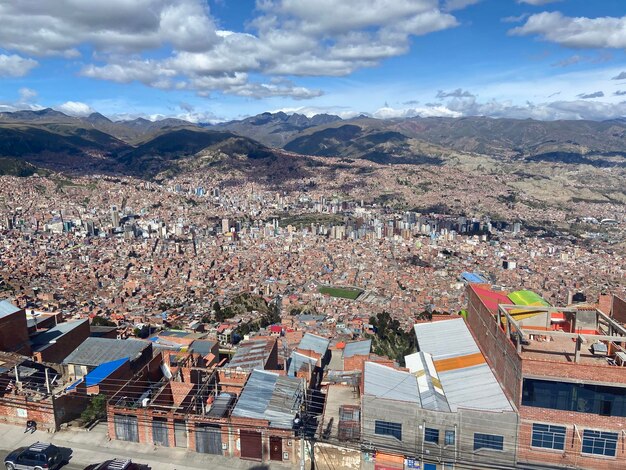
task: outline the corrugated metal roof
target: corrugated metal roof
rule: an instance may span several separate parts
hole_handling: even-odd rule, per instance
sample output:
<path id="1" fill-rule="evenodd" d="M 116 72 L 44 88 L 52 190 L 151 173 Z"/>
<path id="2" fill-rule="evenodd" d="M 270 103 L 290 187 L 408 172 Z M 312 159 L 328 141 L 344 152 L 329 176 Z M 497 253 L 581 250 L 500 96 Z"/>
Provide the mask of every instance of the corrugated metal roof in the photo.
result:
<path id="1" fill-rule="evenodd" d="M 60 323 L 46 331 L 38 334 L 32 337 L 31 342 L 35 350 L 40 350 L 49 345 L 51 341 L 55 340 L 73 330 L 89 320 L 85 319 L 81 320 Z"/>
<path id="2" fill-rule="evenodd" d="M 213 403 L 211 409 L 208 411 L 207 416 L 217 418 L 222 418 L 227 416 L 230 410 L 232 404 L 236 398 L 236 394 L 225 392 L 221 392 L 217 397 Z"/>
<path id="3" fill-rule="evenodd" d="M 408 372 L 400 371 L 384 365 L 370 362 L 365 362 L 364 377 L 364 393 L 371 396 L 421 405 L 416 377 L 412 374 Z"/>
<path id="4" fill-rule="evenodd" d="M 463 272 L 461 275 L 462 278 L 469 283 L 486 283 L 488 282 L 485 278 L 478 274 L 477 273 Z"/>
<path id="5" fill-rule="evenodd" d="M 234 356 L 225 367 L 243 370 L 264 369 L 265 364 L 273 348 L 275 340 L 253 340 L 240 343 Z"/>
<path id="6" fill-rule="evenodd" d="M 0 318 L 1 318 L 5 316 L 10 315 L 21 310 L 20 308 L 14 305 L 10 302 L 7 300 L 3 300 L 1 301 L 0 302 Z"/>
<path id="7" fill-rule="evenodd" d="M 451 411 L 455 412 L 459 407 L 495 411 L 512 411 L 512 408 L 501 387 L 480 351 L 463 318 L 458 319 L 419 324 L 414 325 L 420 351 L 426 354 L 420 360 L 428 362 L 428 355 L 432 355 L 434 361 L 433 370 L 429 367 L 431 377 L 437 375 Z M 456 362 L 454 358 L 461 359 Z"/>
<path id="8" fill-rule="evenodd" d="M 126 358 L 122 358 L 117 360 L 101 364 L 85 376 L 85 381 L 87 387 L 99 384 L 105 379 L 112 373 L 118 369 L 130 359 Z"/>
<path id="9" fill-rule="evenodd" d="M 310 333 L 306 333 L 303 337 L 298 346 L 298 349 L 307 350 L 311 350 L 323 356 L 326 352 L 328 348 L 330 341 L 327 339 Z"/>
<path id="10" fill-rule="evenodd" d="M 450 412 L 450 408 L 440 381 L 440 379 L 430 355 L 422 352 L 418 352 L 405 357 L 406 365 L 410 372 L 416 376 L 422 405 L 423 408 L 438 411 Z"/>
<path id="11" fill-rule="evenodd" d="M 289 360 L 287 375 L 293 377 L 303 366 L 308 368 L 308 365 L 311 364 L 311 370 L 315 367 L 317 363 L 317 359 L 310 357 L 294 351 L 291 356 Z"/>
<path id="12" fill-rule="evenodd" d="M 299 412 L 303 394 L 303 382 L 299 379 L 279 375 L 269 371 L 253 370 L 242 391 L 238 401 L 231 416 L 269 420 L 271 428 L 292 429 L 295 416 Z"/>
<path id="13" fill-rule="evenodd" d="M 512 411 L 512 408 L 490 368 L 485 362 L 481 365 L 458 369 L 438 373 L 449 404 L 452 411 L 457 411 L 458 407 L 494 411 Z"/>
<path id="14" fill-rule="evenodd" d="M 151 346 L 151 343 L 138 340 L 122 340 L 103 338 L 89 337 L 76 349 L 64 359 L 63 363 L 90 366 L 97 366 L 102 364 L 108 362 L 123 358 L 129 358 L 132 360 L 139 356 L 143 350 Z"/>
<path id="15" fill-rule="evenodd" d="M 415 324 L 414 329 L 417 339 L 419 350 L 430 354 L 435 361 L 448 358 L 468 355 L 480 352 L 478 347 L 465 323 L 463 317 L 454 319 L 434 322 Z"/>
<path id="16" fill-rule="evenodd" d="M 368 340 L 346 343 L 344 350 L 343 357 L 346 358 L 351 357 L 357 355 L 367 355 L 370 353 L 372 340 L 368 339 Z"/>
<path id="17" fill-rule="evenodd" d="M 205 356 L 209 354 L 216 343 L 215 341 L 205 340 L 195 340 L 191 345 L 191 347 L 195 353 L 202 355 L 200 356 Z"/>

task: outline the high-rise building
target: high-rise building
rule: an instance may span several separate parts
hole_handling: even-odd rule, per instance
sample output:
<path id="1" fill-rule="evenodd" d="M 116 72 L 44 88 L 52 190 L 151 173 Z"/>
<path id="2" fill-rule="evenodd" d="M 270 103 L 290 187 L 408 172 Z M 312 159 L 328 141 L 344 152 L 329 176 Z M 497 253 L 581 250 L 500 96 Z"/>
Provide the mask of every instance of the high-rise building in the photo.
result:
<path id="1" fill-rule="evenodd" d="M 115 205 L 111 207 L 111 221 L 114 229 L 120 226 L 120 219 L 119 212 L 117 206 L 115 206 Z"/>
<path id="2" fill-rule="evenodd" d="M 223 218 L 222 221 L 222 233 L 228 233 L 230 230 L 229 218 Z"/>

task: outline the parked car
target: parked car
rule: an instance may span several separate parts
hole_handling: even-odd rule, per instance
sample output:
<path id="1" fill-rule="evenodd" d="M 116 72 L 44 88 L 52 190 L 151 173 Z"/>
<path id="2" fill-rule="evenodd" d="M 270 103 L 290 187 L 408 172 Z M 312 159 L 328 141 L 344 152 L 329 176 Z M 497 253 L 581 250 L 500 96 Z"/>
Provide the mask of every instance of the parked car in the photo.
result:
<path id="1" fill-rule="evenodd" d="M 63 457 L 59 448 L 52 444 L 41 442 L 37 442 L 28 447 L 21 447 L 8 454 L 4 461 L 7 470 L 55 470 L 59 468 L 63 465 Z"/>
<path id="2" fill-rule="evenodd" d="M 130 459 L 115 458 L 115 459 L 105 461 L 101 463 L 90 465 L 83 470 L 152 470 L 147 465 L 135 463 Z"/>

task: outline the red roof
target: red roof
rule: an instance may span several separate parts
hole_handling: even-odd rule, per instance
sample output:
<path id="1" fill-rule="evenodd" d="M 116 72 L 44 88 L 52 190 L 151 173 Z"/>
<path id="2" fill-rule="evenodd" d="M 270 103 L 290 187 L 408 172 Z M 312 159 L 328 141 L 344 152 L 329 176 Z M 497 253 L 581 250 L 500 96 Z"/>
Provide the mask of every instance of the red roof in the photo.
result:
<path id="1" fill-rule="evenodd" d="M 269 328 L 272 333 L 281 333 L 282 331 L 282 326 L 280 325 L 271 325 Z"/>
<path id="2" fill-rule="evenodd" d="M 494 291 L 488 288 L 482 287 L 475 285 L 471 285 L 471 287 L 474 291 L 480 298 L 483 303 L 488 309 L 494 313 L 496 313 L 498 309 L 498 304 L 512 304 L 511 300 L 503 293 Z"/>

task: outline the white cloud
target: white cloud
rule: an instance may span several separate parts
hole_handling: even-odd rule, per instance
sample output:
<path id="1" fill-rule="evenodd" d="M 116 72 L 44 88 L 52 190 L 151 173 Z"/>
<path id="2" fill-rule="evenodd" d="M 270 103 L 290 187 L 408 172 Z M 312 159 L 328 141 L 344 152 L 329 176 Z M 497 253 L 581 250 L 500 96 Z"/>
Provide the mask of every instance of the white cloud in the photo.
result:
<path id="1" fill-rule="evenodd" d="M 626 16 L 620 18 L 608 17 L 597 18 L 575 17 L 568 17 L 558 12 L 543 12 L 529 17 L 525 24 L 510 31 L 511 35 L 538 35 L 548 41 L 572 48 L 626 48 Z"/>
<path id="2" fill-rule="evenodd" d="M 12 54 L 13 55 L 0 54 L 0 77 L 21 77 L 29 73 L 32 69 L 38 65 L 37 61 L 29 58 L 25 58 L 18 55 Z"/>
<path id="3" fill-rule="evenodd" d="M 0 30 L 0 47 L 37 56 L 58 55 L 69 57 L 79 56 L 78 46 L 87 43 L 100 52 L 136 52 L 158 48 L 167 43 L 180 50 L 196 50 L 209 48 L 217 38 L 213 21 L 204 2 L 197 0 L 108 0 L 104 2 L 94 2 L 90 0 L 56 0 L 42 1 L 2 2 L 0 6 L 0 16 L 2 23 Z"/>
<path id="4" fill-rule="evenodd" d="M 88 105 L 84 103 L 72 101 L 68 101 L 60 105 L 56 106 L 55 105 L 55 109 L 68 115 L 82 117 L 87 116 L 95 111 Z"/>
<path id="5" fill-rule="evenodd" d="M 260 15 L 251 22 L 248 33 L 218 30 L 208 47 L 192 48 L 186 40 L 183 48 L 175 49 L 169 57 L 153 59 L 121 55 L 104 56 L 101 64 L 88 64 L 80 71 L 85 76 L 124 83 L 138 81 L 148 86 L 166 89 L 180 89 L 193 90 L 204 97 L 217 89 L 229 94 L 255 98 L 287 96 L 297 99 L 306 99 L 320 96 L 322 92 L 293 84 L 259 83 L 250 81 L 249 74 L 308 76 L 345 76 L 360 68 L 377 66 L 384 59 L 408 53 L 411 36 L 416 36 L 456 26 L 456 18 L 439 10 L 437 0 L 372 0 L 366 9 L 359 0 L 319 0 L 314 4 L 307 0 L 265 0 L 257 4 Z M 187 20 L 182 30 L 185 37 L 193 37 L 196 30 L 202 31 L 210 27 L 198 19 L 199 27 Z M 161 12 L 161 26 L 165 23 L 169 31 L 180 31 L 177 26 L 163 20 L 170 17 Z M 196 7 L 196 17 L 201 18 Z"/>
<path id="6" fill-rule="evenodd" d="M 23 87 L 18 90 L 19 97 L 19 101 L 23 103 L 29 102 L 33 99 L 38 95 L 37 91 L 26 87 Z"/>

